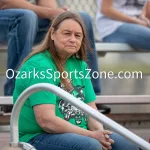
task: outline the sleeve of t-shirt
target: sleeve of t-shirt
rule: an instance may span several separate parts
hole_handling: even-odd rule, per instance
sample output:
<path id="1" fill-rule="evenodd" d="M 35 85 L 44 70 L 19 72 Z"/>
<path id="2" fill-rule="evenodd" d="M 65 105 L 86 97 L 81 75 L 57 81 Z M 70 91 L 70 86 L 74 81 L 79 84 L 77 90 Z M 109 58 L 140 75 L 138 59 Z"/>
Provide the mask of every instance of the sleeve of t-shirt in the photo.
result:
<path id="1" fill-rule="evenodd" d="M 85 86 L 85 103 L 89 103 L 95 101 L 96 100 L 96 96 L 94 91 L 93 86 L 91 82 L 90 73 L 89 72 L 90 70 L 88 68 L 86 63 L 84 61 L 83 63 L 83 70 L 84 74 Z"/>
<path id="2" fill-rule="evenodd" d="M 48 91 L 39 91 L 33 94 L 29 97 L 31 107 L 36 106 L 34 105 L 47 104 L 54 104 L 55 106 L 56 102 L 56 95 Z M 51 72 L 47 71 L 49 69 L 47 68 L 37 68 L 36 67 L 35 72 L 38 72 L 38 76 L 32 75 L 31 73 L 28 85 L 31 86 L 35 84 L 42 83 L 47 83 L 55 85 L 56 84 L 54 80 L 50 75 L 49 73 Z"/>

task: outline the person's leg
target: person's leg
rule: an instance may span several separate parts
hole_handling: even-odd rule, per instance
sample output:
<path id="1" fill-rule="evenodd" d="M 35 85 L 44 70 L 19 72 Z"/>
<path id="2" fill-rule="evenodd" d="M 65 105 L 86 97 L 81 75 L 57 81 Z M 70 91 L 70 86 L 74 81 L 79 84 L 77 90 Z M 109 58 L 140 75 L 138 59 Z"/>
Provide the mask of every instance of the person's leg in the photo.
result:
<path id="1" fill-rule="evenodd" d="M 150 28 L 146 27 L 141 25 L 128 23 L 124 23 L 123 25 L 118 28 L 115 32 L 108 36 L 103 39 L 104 42 L 117 43 L 127 43 L 134 47 L 135 48 L 139 49 L 150 50 L 150 43 L 146 41 L 149 41 L 150 37 Z"/>
<path id="2" fill-rule="evenodd" d="M 111 139 L 115 140 L 114 141 L 114 144 L 112 144 L 112 150 L 139 150 L 139 148 L 134 144 L 130 142 L 126 139 L 118 134 L 114 133 L 110 134 L 112 135 L 109 135 Z"/>
<path id="3" fill-rule="evenodd" d="M 92 20 L 90 16 L 86 13 L 84 12 L 80 12 L 80 14 L 84 22 L 86 28 L 87 34 L 90 44 L 90 47 L 94 50 L 91 52 L 87 50 L 87 61 L 88 65 L 91 70 L 91 79 L 94 90 L 96 95 L 101 95 L 101 87 L 100 78 L 95 78 L 97 79 L 92 78 L 92 74 L 93 72 L 97 72 L 99 73 L 98 65 L 97 54 L 96 48 L 95 45 L 94 33 L 93 31 Z M 110 112 L 111 110 L 110 108 L 105 105 L 98 104 L 96 105 L 99 110 L 101 110 L 102 113 L 106 114 Z"/>
<path id="4" fill-rule="evenodd" d="M 86 13 L 82 12 L 78 14 L 82 15 L 81 16 L 84 22 L 86 29 L 88 38 L 90 42 L 90 46 L 93 50 L 93 52 L 89 52 L 87 49 L 87 62 L 89 66 L 89 67 L 91 70 L 91 79 L 94 89 L 95 93 L 98 95 L 102 94 L 101 93 L 100 78 L 95 79 L 93 78 L 92 77 L 92 73 L 96 71 L 97 72 L 99 73 L 98 64 L 97 58 L 97 54 L 95 46 L 94 34 L 93 31 L 92 22 L 91 17 Z"/>
<path id="5" fill-rule="evenodd" d="M 46 34 L 50 26 L 51 22 L 51 21 L 47 19 L 43 19 L 39 18 L 38 21 L 38 28 L 37 35 L 34 42 L 34 45 L 39 44 L 41 41 L 42 43 L 42 41 L 45 37 Z"/>
<path id="6" fill-rule="evenodd" d="M 35 39 L 38 27 L 38 19 L 37 15 L 33 12 L 29 10 L 21 9 L 8 9 L 6 10 L 0 10 L 0 34 L 3 34 L 5 31 L 5 33 L 7 37 L 8 45 L 8 49 L 7 54 L 8 52 L 7 65 L 7 70 L 10 69 L 14 71 L 18 68 L 22 61 L 30 52 L 32 48 L 33 42 Z M 4 95 L 7 96 L 11 96 L 13 93 L 15 81 L 15 73 L 13 77 L 13 75 L 12 71 L 9 71 L 7 74 L 9 78 L 7 78 L 7 80 L 4 86 Z M 8 106 L 4 107 L 1 109 L 5 112 L 11 111 L 12 107 Z"/>
<path id="7" fill-rule="evenodd" d="M 7 40 L 8 28 L 9 20 L 6 19 L 3 14 L 3 10 L 0 10 L 0 43 L 6 43 L 7 45 Z"/>
<path id="8" fill-rule="evenodd" d="M 7 69 L 9 69 L 16 70 L 19 66 L 24 58 L 29 54 L 32 48 L 33 42 L 35 38 L 37 30 L 37 24 L 38 20 L 37 15 L 33 12 L 28 10 L 22 9 L 10 9 L 6 10 L 2 10 L 4 11 L 0 14 L 4 16 L 0 16 L 2 22 L 4 21 L 8 29 L 8 52 Z M 7 81 L 4 87 L 4 95 L 6 96 L 10 96 L 13 94 L 15 78 L 14 77 L 11 79 L 7 79 Z M 9 71 L 8 74 L 9 77 L 12 77 L 13 75 L 11 71 Z"/>
<path id="9" fill-rule="evenodd" d="M 59 134 L 50 134 L 46 133 L 37 136 L 30 140 L 28 143 L 32 145 L 38 150 L 102 150 L 101 144 L 96 140 L 92 138 L 71 133 Z"/>

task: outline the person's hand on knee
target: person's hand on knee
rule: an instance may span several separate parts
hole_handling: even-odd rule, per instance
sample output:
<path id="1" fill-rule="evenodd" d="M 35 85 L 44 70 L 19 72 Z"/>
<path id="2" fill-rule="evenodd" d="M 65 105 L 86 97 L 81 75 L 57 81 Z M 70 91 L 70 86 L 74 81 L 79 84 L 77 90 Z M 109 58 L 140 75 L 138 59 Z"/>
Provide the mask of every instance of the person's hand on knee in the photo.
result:
<path id="1" fill-rule="evenodd" d="M 146 16 L 142 15 L 141 14 L 138 18 L 146 23 L 149 28 L 150 26 L 150 21 L 147 17 L 146 19 Z"/>
<path id="2" fill-rule="evenodd" d="M 108 130 L 104 130 L 103 133 L 106 139 L 106 141 L 111 142 L 109 143 L 114 144 L 115 143 L 113 139 L 111 139 L 109 135 L 113 134 L 112 133 L 112 132 Z"/>
<path id="3" fill-rule="evenodd" d="M 99 130 L 94 130 L 96 131 L 91 131 L 93 132 L 92 137 L 99 141 L 102 145 L 103 150 L 109 150 L 113 148 L 111 148 L 111 144 L 110 139 L 109 141 L 107 137 L 106 139 L 104 132 L 103 134 L 103 131 Z"/>

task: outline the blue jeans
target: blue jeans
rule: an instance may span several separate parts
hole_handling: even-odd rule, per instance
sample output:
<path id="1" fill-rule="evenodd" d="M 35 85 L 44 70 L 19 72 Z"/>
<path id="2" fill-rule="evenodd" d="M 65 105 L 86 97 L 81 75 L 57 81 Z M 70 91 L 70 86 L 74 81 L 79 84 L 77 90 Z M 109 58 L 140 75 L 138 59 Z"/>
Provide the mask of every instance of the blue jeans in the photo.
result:
<path id="1" fill-rule="evenodd" d="M 149 28 L 141 25 L 129 23 L 124 23 L 124 24 L 120 26 L 117 30 L 103 39 L 104 42 L 117 43 L 127 43 L 133 47 L 139 49 L 150 50 L 150 43 L 148 42 L 150 39 L 150 28 Z"/>
<path id="2" fill-rule="evenodd" d="M 49 134 L 45 133 L 37 136 L 31 139 L 28 143 L 32 145 L 38 150 L 102 150 L 102 146 L 101 146 L 100 142 L 95 139 L 89 137 L 76 134 L 72 133 L 58 134 Z M 121 136 L 117 134 L 113 133 L 113 134 L 109 136 L 113 139 L 114 139 L 115 143 L 113 144 L 112 145 L 112 150 L 139 150 L 135 145 L 131 143 Z"/>
<path id="3" fill-rule="evenodd" d="M 39 43 L 44 37 L 49 27 L 50 23 L 50 21 L 46 19 L 39 19 L 37 15 L 32 11 L 23 9 L 8 9 L 4 10 L 0 10 L 0 42 L 7 42 L 8 40 L 8 52 L 7 69 L 9 69 L 16 70 L 19 66 L 24 58 L 31 52 L 32 47 L 35 43 Z M 93 33 L 93 27 L 92 29 L 91 19 L 88 14 L 84 13 L 80 13 L 83 19 L 87 29 L 88 36 L 90 40 L 90 45 L 94 51 L 92 54 L 88 52 L 87 54 L 88 58 L 88 64 L 92 71 L 98 71 L 97 57 L 96 53 L 95 44 Z M 11 79 L 7 79 L 6 83 L 4 86 L 4 95 L 9 96 L 11 96 L 14 90 L 15 78 Z M 97 79 L 92 79 L 92 81 L 96 95 L 101 93 L 100 83 L 100 79 L 99 78 Z M 9 70 L 8 75 L 10 77 L 12 76 L 12 72 L 10 71 Z"/>
<path id="4" fill-rule="evenodd" d="M 96 94 L 96 95 L 100 95 L 101 93 L 100 78 L 95 79 L 93 77 L 92 79 L 92 74 L 94 71 L 99 72 L 98 66 L 97 53 L 95 45 L 94 34 L 92 24 L 92 20 L 90 16 L 87 13 L 83 12 L 82 12 L 78 14 L 82 15 L 81 16 L 84 22 L 87 33 L 88 38 L 90 43 L 89 43 L 91 48 L 92 48 L 93 51 L 91 52 L 90 53 L 87 49 L 87 61 L 88 65 L 91 70 L 90 75 L 91 75 L 91 79 L 94 90 Z"/>

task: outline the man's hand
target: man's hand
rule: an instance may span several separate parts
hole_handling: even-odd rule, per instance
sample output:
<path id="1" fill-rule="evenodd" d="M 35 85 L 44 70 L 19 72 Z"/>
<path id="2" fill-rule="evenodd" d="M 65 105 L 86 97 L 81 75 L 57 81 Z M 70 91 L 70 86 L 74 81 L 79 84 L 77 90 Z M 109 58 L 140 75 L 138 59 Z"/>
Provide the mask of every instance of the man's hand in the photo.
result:
<path id="1" fill-rule="evenodd" d="M 68 6 L 64 6 L 61 8 L 65 11 L 70 11 L 70 8 Z"/>
<path id="2" fill-rule="evenodd" d="M 57 16 L 61 14 L 66 11 L 69 11 L 70 10 L 68 6 L 62 6 L 64 7 L 57 8 L 53 17 L 55 18 Z"/>
<path id="3" fill-rule="evenodd" d="M 53 9 L 51 12 L 51 10 L 49 11 L 50 15 L 49 14 L 49 19 L 52 20 L 59 15 L 65 12 L 66 11 L 62 8 L 55 8 L 57 9 Z M 52 11 L 53 11 L 53 12 L 52 13 Z"/>
<path id="4" fill-rule="evenodd" d="M 113 149 L 111 147 L 112 142 L 113 144 L 113 140 L 109 138 L 108 134 L 105 133 L 109 133 L 108 132 L 97 130 L 96 131 L 92 131 L 92 138 L 94 138 L 99 141 L 102 145 L 103 150 L 109 150 Z"/>
<path id="5" fill-rule="evenodd" d="M 139 19 L 138 24 L 143 25 L 141 26 L 149 27 L 149 24 L 144 20 Z"/>
<path id="6" fill-rule="evenodd" d="M 137 24 L 147 27 L 149 26 L 147 22 L 146 21 L 139 18 L 133 18 L 135 24 Z"/>
<path id="7" fill-rule="evenodd" d="M 70 10 L 68 6 L 64 6 L 59 8 L 53 9 L 53 15 L 51 15 L 49 19 L 51 20 L 58 16 L 59 15 L 65 12 Z M 50 13 L 52 14 L 51 11 Z"/>
<path id="8" fill-rule="evenodd" d="M 20 8 L 21 9 L 25 9 L 32 10 L 34 12 L 41 18 L 52 20 L 53 19 L 57 16 L 63 13 L 64 12 L 69 10 L 70 9 L 66 6 L 61 7 L 63 8 L 57 8 L 54 3 L 54 7 L 53 4 L 49 4 L 50 7 L 48 7 L 44 6 L 44 0 L 42 0 L 42 5 L 40 2 L 39 5 L 36 5 L 32 4 L 29 2 L 25 0 L 0 0 L 0 9 L 8 9 L 12 8 L 16 9 Z"/>
<path id="9" fill-rule="evenodd" d="M 146 23 L 149 28 L 150 26 L 150 21 L 146 16 L 142 15 L 141 14 L 138 18 Z"/>

